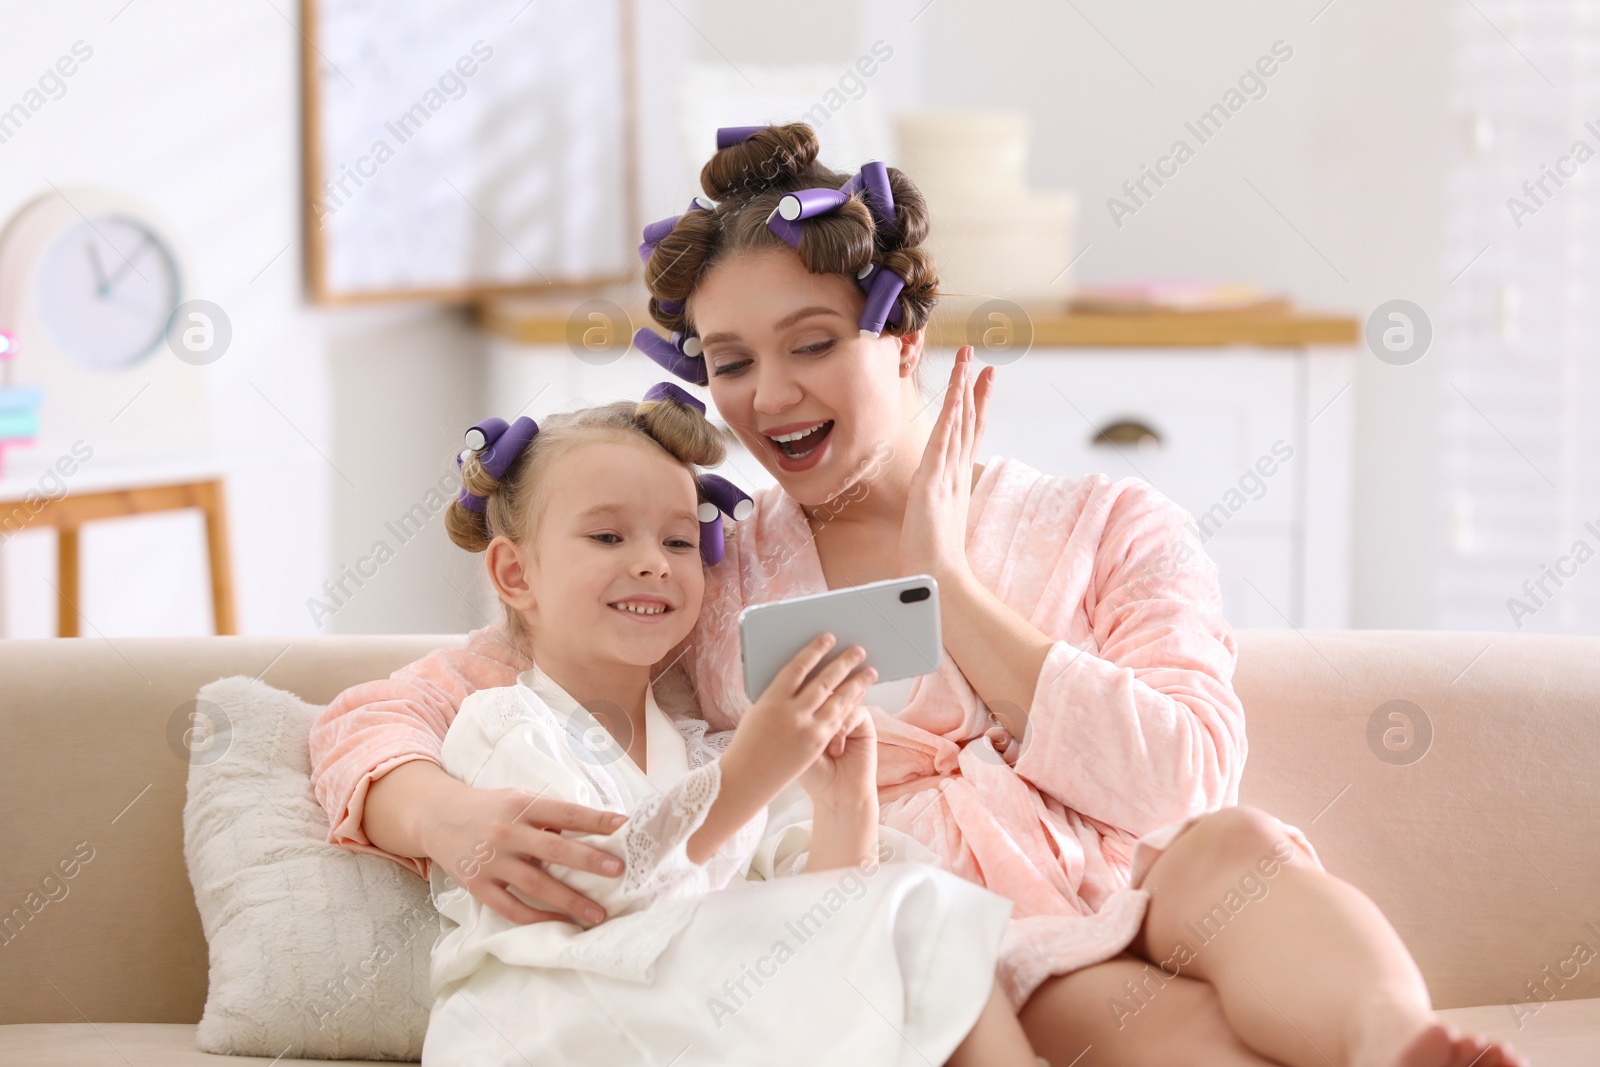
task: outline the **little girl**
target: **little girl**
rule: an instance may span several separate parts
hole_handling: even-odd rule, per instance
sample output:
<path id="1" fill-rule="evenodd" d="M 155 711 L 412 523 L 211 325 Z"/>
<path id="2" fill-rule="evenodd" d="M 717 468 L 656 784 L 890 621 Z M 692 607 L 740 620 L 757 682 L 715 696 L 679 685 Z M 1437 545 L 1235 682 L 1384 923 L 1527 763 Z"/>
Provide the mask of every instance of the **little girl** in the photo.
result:
<path id="1" fill-rule="evenodd" d="M 708 739 L 703 719 L 665 712 L 650 684 L 650 671 L 689 636 L 701 606 L 703 561 L 721 558 L 721 519 L 694 467 L 720 463 L 725 446 L 697 400 L 664 382 L 641 404 L 618 402 L 547 419 L 490 420 L 471 430 L 461 460 L 463 488 L 446 521 L 457 545 L 485 553 L 489 575 L 507 610 L 507 631 L 535 663 L 512 686 L 477 691 L 466 699 L 443 740 L 445 771 L 478 788 L 518 787 L 619 814 L 614 831 L 575 837 L 623 857 L 622 877 L 610 879 L 556 864 L 553 873 L 605 907 L 610 918 L 594 927 L 566 921 L 515 925 L 481 904 L 435 863 L 429 880 L 443 929 L 432 954 L 433 1006 L 423 1052 L 424 1067 L 555 1064 L 1036 1064 L 1036 1059 L 993 975 L 1010 901 L 925 862 L 933 853 L 877 822 L 876 730 L 860 699 L 875 676 L 853 647 L 806 680 L 833 644 L 825 634 L 800 652 L 733 730 Z M 494 854 L 487 842 L 449 866 L 468 877 Z"/>

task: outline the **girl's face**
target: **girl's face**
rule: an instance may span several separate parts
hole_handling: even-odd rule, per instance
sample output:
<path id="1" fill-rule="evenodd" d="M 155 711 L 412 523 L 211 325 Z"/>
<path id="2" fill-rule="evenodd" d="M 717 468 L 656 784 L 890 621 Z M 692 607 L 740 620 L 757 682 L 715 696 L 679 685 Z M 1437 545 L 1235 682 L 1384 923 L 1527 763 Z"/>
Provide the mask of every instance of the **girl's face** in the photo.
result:
<path id="1" fill-rule="evenodd" d="M 518 551 L 526 569 L 527 599 L 511 605 L 525 612 L 539 654 L 579 662 L 599 660 L 645 667 L 657 663 L 689 634 L 699 613 L 704 589 L 695 483 L 689 470 L 649 442 L 602 439 L 573 446 L 548 467 L 541 499 L 542 514 L 529 547 Z"/>
<path id="2" fill-rule="evenodd" d="M 857 324 L 865 300 L 858 286 L 840 274 L 811 274 L 792 251 L 764 249 L 731 256 L 710 269 L 690 298 L 690 312 L 706 358 L 710 391 L 719 413 L 789 495 L 803 505 L 820 505 L 850 486 L 878 458 L 882 448 L 899 449 L 921 405 L 912 375 L 921 356 L 922 335 L 863 337 Z"/>

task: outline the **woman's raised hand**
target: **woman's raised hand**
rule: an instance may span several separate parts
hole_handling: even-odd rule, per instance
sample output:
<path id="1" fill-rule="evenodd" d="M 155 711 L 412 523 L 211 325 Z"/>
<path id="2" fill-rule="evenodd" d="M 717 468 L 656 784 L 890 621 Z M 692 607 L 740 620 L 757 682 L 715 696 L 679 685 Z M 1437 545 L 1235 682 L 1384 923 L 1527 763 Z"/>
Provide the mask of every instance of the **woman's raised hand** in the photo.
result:
<path id="1" fill-rule="evenodd" d="M 993 366 L 975 370 L 973 347 L 964 345 L 957 353 L 943 405 L 911 484 L 901 535 L 900 555 L 905 574 L 927 573 L 942 583 L 965 576 L 968 569 L 965 542 L 974 460 L 983 433 L 994 376 Z"/>
<path id="2" fill-rule="evenodd" d="M 463 788 L 452 793 L 451 802 L 435 812 L 422 833 L 429 859 L 442 865 L 448 876 L 499 915 L 516 924 L 577 918 L 592 924 L 604 918 L 603 908 L 566 886 L 545 870 L 542 863 L 551 862 L 612 877 L 621 874 L 622 862 L 605 851 L 561 836 L 561 830 L 605 835 L 611 833 L 625 821 L 624 816 L 542 796 L 526 789 L 479 789 L 459 783 Z M 540 906 L 526 905 L 509 891 L 511 887 Z"/>
<path id="3" fill-rule="evenodd" d="M 836 737 L 859 726 L 854 719 L 866 690 L 876 678 L 876 670 L 861 667 L 866 651 L 853 645 L 822 667 L 810 681 L 806 679 L 836 643 L 832 634 L 823 634 L 812 640 L 779 671 L 778 675 L 740 721 L 723 759 L 725 767 L 736 766 L 748 772 L 774 796 L 811 766 Z"/>

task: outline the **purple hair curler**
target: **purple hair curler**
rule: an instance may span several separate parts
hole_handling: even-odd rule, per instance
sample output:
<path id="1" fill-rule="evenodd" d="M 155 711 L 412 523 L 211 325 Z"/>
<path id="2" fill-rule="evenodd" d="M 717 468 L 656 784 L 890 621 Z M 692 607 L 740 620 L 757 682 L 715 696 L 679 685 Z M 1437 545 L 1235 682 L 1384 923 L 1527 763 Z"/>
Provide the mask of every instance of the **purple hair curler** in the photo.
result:
<path id="1" fill-rule="evenodd" d="M 863 165 L 858 174 L 864 196 L 879 225 L 888 228 L 895 224 L 897 213 L 886 166 L 881 162 L 874 161 Z"/>
<path id="2" fill-rule="evenodd" d="M 713 515 L 709 520 L 702 518 L 699 523 L 700 529 L 700 554 L 704 565 L 713 566 L 722 560 L 725 550 L 724 535 L 720 512 L 712 505 L 701 503 L 702 514 L 708 511 Z"/>
<path id="3" fill-rule="evenodd" d="M 800 190 L 784 195 L 780 200 L 776 210 L 784 220 L 795 221 L 834 211 L 850 199 L 849 194 L 837 189 L 819 187 Z"/>
<path id="4" fill-rule="evenodd" d="M 768 228 L 797 251 L 799 247 L 801 233 L 799 221 L 833 211 L 849 200 L 851 196 L 842 190 L 820 187 L 800 190 L 783 196 L 767 220 Z"/>
<path id="5" fill-rule="evenodd" d="M 664 300 L 657 298 L 658 306 L 663 313 L 669 315 L 676 315 L 681 314 L 685 306 L 684 300 Z"/>
<path id="6" fill-rule="evenodd" d="M 875 263 L 870 263 L 857 273 L 857 284 L 864 294 L 870 295 L 874 279 L 879 271 L 886 269 Z M 891 310 L 885 322 L 898 326 L 903 322 L 903 315 L 901 305 L 896 301 L 891 304 Z"/>
<path id="7" fill-rule="evenodd" d="M 512 464 L 524 451 L 538 433 L 538 427 L 534 419 L 521 415 L 512 424 L 496 417 L 487 418 L 469 429 L 465 435 L 466 450 L 457 456 L 457 467 L 461 466 L 467 451 L 478 453 L 480 463 L 484 470 L 498 480 L 502 478 Z M 470 493 L 463 485 L 458 494 L 458 502 L 470 510 L 481 512 L 485 510 L 487 498 Z"/>
<path id="8" fill-rule="evenodd" d="M 698 342 L 695 343 L 696 352 L 691 355 L 678 345 L 662 337 L 649 328 L 640 328 L 633 336 L 634 346 L 673 375 L 697 385 L 705 386 L 709 380 L 704 357 L 698 352 Z"/>
<path id="9" fill-rule="evenodd" d="M 717 147 L 719 151 L 743 142 L 756 133 L 768 128 L 767 124 L 756 126 L 719 127 L 716 134 Z"/>
<path id="10" fill-rule="evenodd" d="M 658 243 L 670 233 L 682 216 L 676 215 L 648 223 L 643 230 L 644 242 L 653 246 Z"/>
<path id="11" fill-rule="evenodd" d="M 669 382 L 659 382 L 652 386 L 645 394 L 643 402 L 659 401 L 669 397 L 682 405 L 695 407 L 703 416 L 706 410 L 705 404 L 701 401 L 674 384 Z"/>
<path id="12" fill-rule="evenodd" d="M 801 230 L 798 222 L 790 222 L 778 216 L 776 209 L 769 216 L 767 223 L 769 230 L 780 238 L 793 249 L 798 251 L 801 239 Z"/>
<path id="13" fill-rule="evenodd" d="M 900 276 L 889 270 L 880 268 L 872 272 L 868 285 L 866 302 L 858 324 L 863 333 L 869 333 L 875 336 L 881 335 L 884 325 L 898 310 L 898 298 L 906 283 Z"/>
<path id="14" fill-rule="evenodd" d="M 737 520 L 745 520 L 753 511 L 753 499 L 730 481 L 716 474 L 706 473 L 699 478 L 699 483 L 709 502 L 722 512 Z"/>
<path id="15" fill-rule="evenodd" d="M 876 160 L 863 165 L 861 169 L 847 181 L 840 191 L 849 194 L 860 194 L 872 212 L 878 227 L 891 227 L 896 221 L 896 210 L 886 165 Z"/>
<path id="16" fill-rule="evenodd" d="M 717 202 L 703 195 L 696 195 L 692 199 L 686 211 L 703 210 L 713 210 L 717 207 Z"/>
<path id="17" fill-rule="evenodd" d="M 480 451 L 499 438 L 510 425 L 506 421 L 497 417 L 489 417 L 469 429 L 464 436 L 466 449 L 475 452 Z"/>
<path id="18" fill-rule="evenodd" d="M 753 512 L 753 500 L 730 481 L 715 474 L 703 473 L 696 480 L 705 499 L 698 505 L 697 516 L 701 529 L 701 556 L 706 565 L 715 565 L 723 559 L 725 544 L 721 518 L 725 514 L 736 520 L 743 520 Z"/>
<path id="19" fill-rule="evenodd" d="M 639 247 L 639 253 L 641 260 L 647 262 L 657 244 L 672 232 L 682 215 L 676 215 L 649 223 L 643 228 L 643 241 Z"/>

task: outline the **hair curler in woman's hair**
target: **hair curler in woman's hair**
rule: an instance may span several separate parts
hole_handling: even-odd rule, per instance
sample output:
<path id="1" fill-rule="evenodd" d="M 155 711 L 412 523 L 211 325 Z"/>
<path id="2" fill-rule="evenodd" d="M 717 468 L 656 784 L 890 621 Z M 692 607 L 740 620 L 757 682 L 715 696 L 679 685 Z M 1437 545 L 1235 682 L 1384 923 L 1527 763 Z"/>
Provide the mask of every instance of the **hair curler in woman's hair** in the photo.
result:
<path id="1" fill-rule="evenodd" d="M 899 315 L 898 299 L 905 286 L 904 280 L 892 271 L 880 268 L 871 271 L 866 278 L 858 279 L 866 288 L 867 298 L 858 323 L 862 333 L 879 337 L 887 321 Z"/>
<path id="2" fill-rule="evenodd" d="M 798 224 L 800 220 L 828 213 L 836 210 L 850 199 L 850 194 L 838 189 L 820 187 L 800 190 L 784 195 L 768 217 L 767 224 L 769 229 L 796 250 L 800 248 L 801 230 Z"/>
<path id="3" fill-rule="evenodd" d="M 706 364 L 698 338 L 691 334 L 674 333 L 673 340 L 669 341 L 647 327 L 642 327 L 634 334 L 633 345 L 664 369 L 676 376 L 697 385 L 707 385 L 709 380 Z"/>
<path id="4" fill-rule="evenodd" d="M 670 233 L 682 216 L 676 215 L 649 223 L 643 229 L 643 240 L 639 247 L 639 255 L 642 262 L 648 261 L 656 245 Z"/>
<path id="5" fill-rule="evenodd" d="M 719 151 L 741 143 L 762 130 L 770 128 L 766 125 L 751 126 L 723 127 L 716 131 L 716 143 Z"/>
<path id="6" fill-rule="evenodd" d="M 865 163 L 840 190 L 848 194 L 860 193 L 871 211 L 878 226 L 885 228 L 894 227 L 896 220 L 896 209 L 886 165 L 879 160 Z"/>
<path id="7" fill-rule="evenodd" d="M 647 259 L 646 274 L 651 318 L 666 331 L 694 331 L 687 307 L 696 287 L 724 255 L 775 244 L 795 250 L 808 270 L 853 278 L 864 296 L 858 327 L 866 335 L 903 334 L 924 328 L 938 299 L 939 280 L 931 256 L 920 247 L 929 227 L 926 201 L 909 177 L 880 161 L 864 162 L 854 174 L 837 172 L 816 161 L 820 147 L 815 130 L 803 122 L 778 125 L 725 127 L 718 131 L 718 149 L 701 169 L 701 186 L 714 203 L 710 214 L 692 220 L 687 212 L 662 241 L 672 255 Z M 673 374 L 697 384 L 708 384 L 710 374 L 697 349 L 639 334 L 635 344 Z"/>
<path id="8" fill-rule="evenodd" d="M 639 254 L 642 262 L 647 262 L 658 244 L 670 234 L 683 215 L 675 215 L 649 223 L 644 228 L 642 234 L 643 240 L 639 248 Z M 715 201 L 701 195 L 696 195 L 692 199 L 685 213 L 697 210 L 712 210 L 717 206 Z"/>

